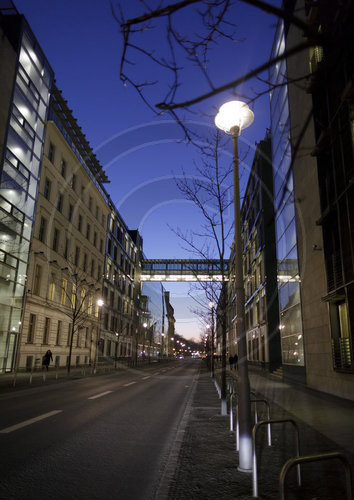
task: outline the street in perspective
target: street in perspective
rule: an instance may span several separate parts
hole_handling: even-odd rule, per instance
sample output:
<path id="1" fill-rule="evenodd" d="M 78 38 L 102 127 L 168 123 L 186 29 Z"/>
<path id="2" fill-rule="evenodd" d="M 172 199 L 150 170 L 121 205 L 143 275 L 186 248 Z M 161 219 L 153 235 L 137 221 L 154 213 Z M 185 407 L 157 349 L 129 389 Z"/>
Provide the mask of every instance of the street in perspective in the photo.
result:
<path id="1" fill-rule="evenodd" d="M 354 455 L 354 5 L 352 0 L 235 0 L 187 0 L 183 1 L 69 0 L 0 0 L 0 500 L 75 499 L 164 500 L 298 499 L 353 500 Z"/>

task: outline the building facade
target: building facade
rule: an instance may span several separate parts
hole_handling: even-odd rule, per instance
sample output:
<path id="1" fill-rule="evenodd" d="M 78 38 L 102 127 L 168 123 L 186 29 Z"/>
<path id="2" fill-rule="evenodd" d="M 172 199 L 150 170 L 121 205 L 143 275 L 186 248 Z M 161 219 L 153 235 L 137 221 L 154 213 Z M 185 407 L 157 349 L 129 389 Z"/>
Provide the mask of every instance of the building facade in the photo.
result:
<path id="1" fill-rule="evenodd" d="M 281 366 L 279 323 L 279 316 L 278 295 L 276 275 L 275 226 L 273 198 L 273 186 L 271 156 L 271 140 L 269 136 L 258 144 L 244 197 L 244 201 L 241 208 L 241 221 L 243 252 L 243 268 L 245 295 L 245 323 L 248 357 L 249 361 L 258 364 L 271 371 Z"/>
<path id="2" fill-rule="evenodd" d="M 103 290 L 102 327 L 100 334 L 99 356 L 106 360 L 117 358 L 135 358 L 140 332 L 140 320 L 140 281 L 142 246 L 142 239 L 138 231 L 129 231 L 119 213 L 111 201 L 108 222 L 106 244 L 104 282 Z"/>
<path id="3" fill-rule="evenodd" d="M 97 161 L 92 157 L 89 146 L 77 125 L 59 91 L 53 86 L 49 117 L 45 129 L 44 153 L 42 157 L 39 189 L 37 195 L 34 227 L 31 244 L 21 337 L 17 368 L 31 370 L 38 367 L 46 350 L 51 349 L 56 367 L 68 366 L 93 365 L 96 361 L 99 336 L 99 308 L 97 301 L 102 295 L 106 228 L 109 211 L 106 194 L 102 186 L 102 180 L 106 180 Z"/>
<path id="4" fill-rule="evenodd" d="M 44 124 L 48 116 L 50 93 L 53 80 L 53 72 L 25 19 L 10 9 L 0 12 L 0 28 L 1 32 L 0 49 L 1 62 L 0 66 L 1 88 L 0 121 L 0 254 L 0 372 L 10 371 L 15 367 L 22 326 L 23 305 L 27 283 L 28 263 L 34 220 L 36 198 L 39 185 L 41 161 L 45 134 Z"/>
<path id="5" fill-rule="evenodd" d="M 280 323 L 279 324 L 281 340 L 282 364 L 285 376 L 291 377 L 306 382 L 303 330 L 303 321 L 301 304 L 297 222 L 295 204 L 294 180 L 292 137 L 293 130 L 289 102 L 289 97 L 287 60 L 284 59 L 271 68 L 269 78 L 272 88 L 270 94 L 270 102 L 274 199 L 277 269 Z M 271 58 L 282 55 L 287 47 L 288 28 L 281 20 L 278 24 L 271 54 Z"/>
<path id="6" fill-rule="evenodd" d="M 270 71 L 274 190 L 275 205 L 282 360 L 284 375 L 306 383 L 311 387 L 347 398 L 353 398 L 353 328 L 351 286 L 353 274 L 353 221 L 354 213 L 352 200 L 353 152 L 353 35 L 351 27 L 353 22 L 353 7 L 351 2 L 316 2 L 290 1 L 283 4 L 301 18 L 319 38 L 319 43 L 276 64 Z M 303 32 L 293 25 L 279 21 L 271 57 L 293 48 L 303 40 Z"/>

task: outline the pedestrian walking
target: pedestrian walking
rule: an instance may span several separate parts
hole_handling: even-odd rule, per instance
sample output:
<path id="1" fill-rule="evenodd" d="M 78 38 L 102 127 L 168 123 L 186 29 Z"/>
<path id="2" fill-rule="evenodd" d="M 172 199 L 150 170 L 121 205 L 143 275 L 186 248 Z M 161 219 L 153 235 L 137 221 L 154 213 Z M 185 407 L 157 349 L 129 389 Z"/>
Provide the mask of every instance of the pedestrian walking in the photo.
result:
<path id="1" fill-rule="evenodd" d="M 232 370 L 233 362 L 233 356 L 230 356 L 229 359 L 229 364 L 230 370 Z"/>
<path id="2" fill-rule="evenodd" d="M 238 356 L 236 353 L 233 357 L 233 361 L 234 369 L 237 370 Z"/>
<path id="3" fill-rule="evenodd" d="M 47 351 L 43 357 L 42 362 L 42 366 L 45 367 L 48 372 L 50 361 L 53 361 L 53 358 L 51 350 L 47 350 Z"/>

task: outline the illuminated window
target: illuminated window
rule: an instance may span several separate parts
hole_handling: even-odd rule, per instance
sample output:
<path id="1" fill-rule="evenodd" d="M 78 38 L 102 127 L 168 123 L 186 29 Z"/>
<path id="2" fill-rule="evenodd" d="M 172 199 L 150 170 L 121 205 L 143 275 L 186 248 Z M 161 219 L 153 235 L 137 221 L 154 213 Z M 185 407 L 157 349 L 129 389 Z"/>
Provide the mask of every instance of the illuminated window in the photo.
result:
<path id="1" fill-rule="evenodd" d="M 48 296 L 48 300 L 53 301 L 54 301 L 55 295 L 55 275 L 53 274 L 51 274 L 51 277 L 49 287 Z"/>
<path id="2" fill-rule="evenodd" d="M 72 288 L 71 301 L 71 305 L 72 309 L 74 309 L 76 305 L 76 285 L 77 284 L 73 283 Z"/>
<path id="3" fill-rule="evenodd" d="M 67 280 L 66 278 L 62 278 L 61 289 L 61 296 L 60 301 L 61 305 L 65 305 L 66 301 L 67 287 Z"/>

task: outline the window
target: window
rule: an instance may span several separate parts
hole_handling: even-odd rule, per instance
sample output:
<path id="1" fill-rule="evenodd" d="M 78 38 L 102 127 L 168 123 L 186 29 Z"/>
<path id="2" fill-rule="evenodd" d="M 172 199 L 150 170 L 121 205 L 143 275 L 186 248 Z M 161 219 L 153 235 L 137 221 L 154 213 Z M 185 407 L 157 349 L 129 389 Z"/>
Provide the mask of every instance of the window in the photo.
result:
<path id="1" fill-rule="evenodd" d="M 55 274 L 52 273 L 51 276 L 49 285 L 48 296 L 48 300 L 53 301 L 54 301 L 55 297 Z"/>
<path id="2" fill-rule="evenodd" d="M 65 305 L 66 301 L 67 287 L 67 280 L 66 278 L 62 278 L 61 289 L 61 294 L 60 303 L 61 305 Z"/>
<path id="3" fill-rule="evenodd" d="M 85 348 L 89 347 L 89 339 L 90 341 L 89 334 L 89 329 L 90 328 L 86 327 L 85 340 Z"/>
<path id="4" fill-rule="evenodd" d="M 72 286 L 71 301 L 71 308 L 74 309 L 75 309 L 76 303 L 76 285 L 74 282 Z"/>
<path id="5" fill-rule="evenodd" d="M 94 231 L 93 244 L 96 248 L 97 242 L 97 233 L 98 232 Z"/>
<path id="6" fill-rule="evenodd" d="M 350 334 L 350 329 L 348 317 L 348 308 L 346 302 L 336 302 L 330 303 L 330 320 L 331 324 L 333 363 L 335 369 L 347 370 L 351 371 L 354 364 L 354 360 L 353 349 Z"/>
<path id="7" fill-rule="evenodd" d="M 91 295 L 89 295 L 88 300 L 88 311 L 87 311 L 89 315 L 92 315 L 93 313 L 93 296 Z"/>
<path id="8" fill-rule="evenodd" d="M 86 232 L 86 237 L 89 241 L 90 239 L 90 230 L 91 228 L 89 223 L 87 223 Z"/>
<path id="9" fill-rule="evenodd" d="M 55 147 L 53 143 L 51 141 L 49 144 L 48 156 L 48 160 L 49 159 L 51 163 L 54 163 L 55 151 Z"/>
<path id="10" fill-rule="evenodd" d="M 81 340 L 80 337 L 81 337 L 80 332 L 80 327 L 77 332 L 77 336 L 76 341 L 77 341 L 76 343 L 76 347 L 80 347 L 81 342 L 79 341 Z"/>
<path id="11" fill-rule="evenodd" d="M 60 345 L 61 339 L 62 322 L 63 321 L 58 320 L 57 326 L 56 341 L 56 345 Z"/>
<path id="12" fill-rule="evenodd" d="M 74 191 L 76 189 L 77 181 L 77 176 L 74 174 L 73 173 L 71 180 L 71 187 Z"/>
<path id="13" fill-rule="evenodd" d="M 39 241 L 43 242 L 43 243 L 45 242 L 46 234 L 47 221 L 46 220 L 44 217 L 41 217 L 40 222 L 39 232 L 38 237 Z"/>
<path id="14" fill-rule="evenodd" d="M 91 265 L 91 273 L 90 273 L 92 277 L 94 276 L 95 264 L 94 258 L 93 260 L 92 258 Z"/>
<path id="15" fill-rule="evenodd" d="M 82 223 L 83 219 L 82 215 L 79 214 L 78 221 L 78 230 L 81 231 L 82 227 Z"/>
<path id="16" fill-rule="evenodd" d="M 64 179 L 66 178 L 66 169 L 67 165 L 65 160 L 62 157 L 61 164 L 61 174 Z"/>
<path id="17" fill-rule="evenodd" d="M 70 239 L 68 238 L 66 238 L 65 241 L 64 253 L 64 257 L 67 259 L 69 255 L 70 245 Z"/>
<path id="18" fill-rule="evenodd" d="M 58 194 L 57 203 L 57 210 L 60 212 L 62 212 L 63 204 L 63 194 L 61 193 Z"/>
<path id="19" fill-rule="evenodd" d="M 55 252 L 58 252 L 59 245 L 60 231 L 56 228 L 54 228 L 53 237 L 53 242 L 52 247 Z"/>
<path id="20" fill-rule="evenodd" d="M 100 242 L 100 246 L 99 250 L 102 254 L 103 248 L 103 240 L 101 237 Z"/>
<path id="21" fill-rule="evenodd" d="M 70 346 L 71 339 L 72 333 L 72 325 L 70 322 L 68 326 L 67 342 L 67 346 Z"/>
<path id="22" fill-rule="evenodd" d="M 102 276 L 101 275 L 101 265 L 98 265 L 97 270 L 97 278 L 100 282 Z"/>
<path id="23" fill-rule="evenodd" d="M 96 204 L 95 216 L 98 221 L 99 213 L 99 208 Z"/>
<path id="24" fill-rule="evenodd" d="M 45 319 L 43 335 L 43 344 L 48 344 L 49 339 L 50 327 L 50 318 L 46 317 Z"/>
<path id="25" fill-rule="evenodd" d="M 69 204 L 68 215 L 68 219 L 71 223 L 72 219 L 74 207 L 73 204 Z"/>
<path id="26" fill-rule="evenodd" d="M 80 247 L 76 246 L 75 251 L 75 256 L 74 263 L 77 267 L 79 263 L 80 251 Z"/>
<path id="27" fill-rule="evenodd" d="M 84 196 L 85 192 L 85 188 L 82 184 L 81 186 L 81 198 L 84 202 L 85 197 Z"/>
<path id="28" fill-rule="evenodd" d="M 50 199 L 51 183 L 50 178 L 49 180 L 46 176 L 44 183 L 44 187 L 43 194 L 45 198 L 49 200 Z"/>
<path id="29" fill-rule="evenodd" d="M 85 252 L 83 260 L 83 271 L 86 272 L 87 266 L 87 255 Z"/>
<path id="30" fill-rule="evenodd" d="M 41 266 L 37 264 L 35 268 L 34 279 L 33 289 L 33 293 L 36 295 L 39 295 L 40 293 L 41 278 L 42 272 L 42 268 Z"/>
<path id="31" fill-rule="evenodd" d="M 36 315 L 32 314 L 30 314 L 29 319 L 28 331 L 27 336 L 27 343 L 33 343 L 34 339 L 34 335 L 36 323 Z"/>
<path id="32" fill-rule="evenodd" d="M 92 213 L 93 201 L 93 200 L 91 196 L 89 198 L 89 209 Z"/>

